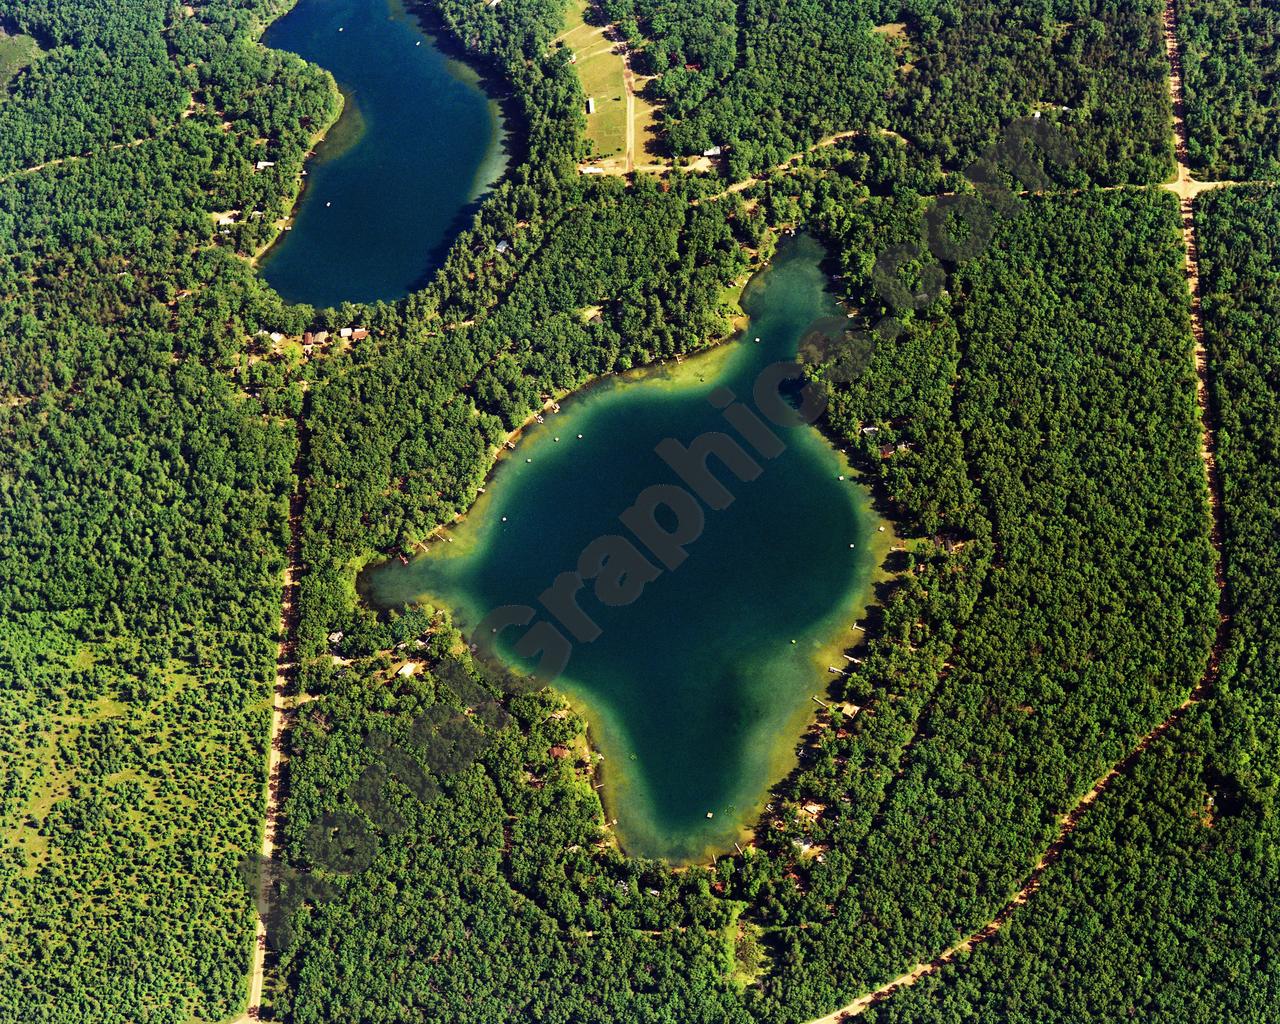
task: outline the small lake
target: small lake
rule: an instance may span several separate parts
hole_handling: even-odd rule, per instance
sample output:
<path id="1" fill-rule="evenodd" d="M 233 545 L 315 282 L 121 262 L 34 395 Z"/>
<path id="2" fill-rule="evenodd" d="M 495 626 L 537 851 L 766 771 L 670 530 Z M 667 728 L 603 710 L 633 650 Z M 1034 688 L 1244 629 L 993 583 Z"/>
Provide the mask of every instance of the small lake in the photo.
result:
<path id="1" fill-rule="evenodd" d="M 568 667 L 555 683 L 587 717 L 593 744 L 603 753 L 604 802 L 625 850 L 685 863 L 730 848 L 758 816 L 769 787 L 793 765 L 796 744 L 830 681 L 828 665 L 846 666 L 840 652 L 857 638 L 850 629 L 870 600 L 872 578 L 891 540 L 844 457 L 812 426 L 773 427 L 786 449 L 774 458 L 756 457 L 762 471 L 754 480 L 742 481 L 712 458 L 711 465 L 734 499 L 724 510 L 707 509 L 703 533 L 687 546 L 687 561 L 648 583 L 635 603 L 609 608 L 585 588 L 578 602 L 601 629 L 597 640 L 575 644 Z M 390 607 L 417 601 L 450 608 L 466 632 L 494 609 L 511 603 L 538 607 L 538 596 L 564 571 L 572 571 L 585 545 L 604 534 L 630 535 L 617 519 L 649 485 L 682 483 L 654 447 L 667 438 L 688 444 L 709 430 L 736 434 L 708 399 L 716 386 L 728 386 L 751 408 L 754 383 L 764 366 L 794 359 L 801 339 L 812 329 L 844 331 L 844 314 L 826 287 L 820 243 L 803 236 L 783 246 L 772 266 L 752 278 L 742 299 L 751 320 L 741 339 L 685 361 L 598 382 L 563 403 L 562 411 L 531 427 L 499 463 L 484 493 L 465 520 L 408 565 L 393 561 L 365 572 L 360 588 L 377 606 Z M 512 648 L 524 631 L 513 627 L 499 635 L 498 654 L 520 667 Z"/>
<path id="2" fill-rule="evenodd" d="M 286 300 L 328 307 L 344 301 L 394 300 L 408 294 L 442 263 L 449 244 L 466 223 L 478 198 L 505 172 L 504 132 L 497 103 L 484 93 L 477 73 L 446 55 L 397 0 L 299 0 L 297 6 L 267 29 L 262 40 L 267 47 L 289 51 L 332 72 L 345 97 L 344 113 L 307 165 L 304 191 L 290 229 L 264 256 L 260 271 Z"/>

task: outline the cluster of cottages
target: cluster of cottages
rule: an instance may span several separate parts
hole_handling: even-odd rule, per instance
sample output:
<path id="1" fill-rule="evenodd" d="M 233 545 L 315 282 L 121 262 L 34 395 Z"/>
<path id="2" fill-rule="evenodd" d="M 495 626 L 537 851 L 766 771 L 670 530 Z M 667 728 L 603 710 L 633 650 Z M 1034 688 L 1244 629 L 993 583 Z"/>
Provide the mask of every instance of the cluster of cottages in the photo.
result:
<path id="1" fill-rule="evenodd" d="M 217 216 L 216 225 L 221 229 L 220 233 L 224 234 L 228 233 L 228 229 L 238 223 L 243 211 L 238 209 L 233 209 Z M 257 160 L 254 166 L 255 173 L 265 171 L 275 167 L 277 162 L 270 160 Z M 253 210 L 250 214 L 251 218 L 256 219 L 264 216 L 264 212 L 260 210 Z M 225 122 L 224 129 L 229 127 L 231 122 Z"/>
<path id="2" fill-rule="evenodd" d="M 304 357 L 312 356 L 317 346 L 323 346 L 330 341 L 331 333 L 325 329 L 318 331 L 305 331 L 301 337 L 302 350 Z M 364 327 L 347 326 L 337 331 L 337 336 L 341 339 L 353 342 L 362 341 L 369 337 L 369 330 Z M 257 332 L 257 336 L 268 338 L 273 345 L 278 345 L 292 336 L 279 331 L 268 331 L 264 329 Z M 184 297 L 180 293 L 179 298 Z"/>
<path id="3" fill-rule="evenodd" d="M 238 223 L 242 212 L 241 210 L 230 210 L 218 216 L 216 224 L 224 230 L 220 233 L 227 233 L 226 229 Z M 264 211 L 260 210 L 254 210 L 250 212 L 250 219 L 258 219 L 264 216 Z"/>
<path id="4" fill-rule="evenodd" d="M 312 356 L 315 345 L 324 345 L 329 341 L 330 333 L 324 330 L 316 332 L 306 331 L 302 336 L 303 355 L 307 357 Z M 369 331 L 363 327 L 343 327 L 338 332 L 338 337 L 355 342 L 365 340 L 369 335 Z"/>
<path id="5" fill-rule="evenodd" d="M 349 663 L 348 659 L 344 659 L 338 652 L 337 648 L 345 636 L 344 631 L 332 631 L 326 636 L 330 646 L 332 659 L 335 665 L 344 665 Z M 394 673 L 395 677 L 405 679 L 413 676 L 424 668 L 423 664 L 410 658 L 398 667 Z M 428 630 L 412 641 L 413 647 L 418 650 L 425 649 L 428 645 L 428 637 L 432 631 Z M 394 651 L 404 651 L 409 645 L 409 641 L 404 641 L 395 645 Z"/>

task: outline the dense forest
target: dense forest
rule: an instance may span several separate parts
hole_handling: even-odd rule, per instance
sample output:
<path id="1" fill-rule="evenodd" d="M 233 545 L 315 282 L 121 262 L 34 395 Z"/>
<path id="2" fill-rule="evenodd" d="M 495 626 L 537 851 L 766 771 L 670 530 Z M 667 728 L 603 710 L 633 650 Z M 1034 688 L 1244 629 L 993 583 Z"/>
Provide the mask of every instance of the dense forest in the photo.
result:
<path id="1" fill-rule="evenodd" d="M 1280 55 L 1275 44 L 1280 32 L 1280 7 L 1270 0 L 1193 0 L 1177 4 L 1178 34 L 1183 50 L 1184 80 L 1191 165 L 1206 180 L 1248 180 L 1280 175 L 1280 125 L 1276 122 L 1280 106 Z"/>
<path id="2" fill-rule="evenodd" d="M 40 57 L 11 76 L 0 111 L 0 903 L 0 1020 L 186 1022 L 240 1012 L 254 916 L 242 872 L 261 839 L 268 694 L 275 675 L 290 495 L 304 495 L 298 682 L 310 699 L 292 730 L 271 1004 L 280 1020 L 799 1022 L 829 1011 L 985 925 L 1023 881 L 1075 800 L 1190 693 L 1208 662 L 1216 609 L 1177 204 L 1166 192 L 1086 190 L 1001 206 L 988 244 L 931 255 L 925 215 L 1016 118 L 1038 113 L 1067 137 L 1073 161 L 1049 169 L 1064 184 L 1159 181 L 1172 172 L 1158 2 L 1051 0 L 1009 9 L 978 0 L 857 4 L 817 0 L 604 0 L 656 78 L 674 151 L 730 144 L 729 176 L 758 172 L 833 131 L 860 132 L 735 195 L 715 176 L 592 180 L 581 176 L 583 92 L 555 37 L 563 14 L 558 0 L 435 0 L 428 13 L 510 89 L 524 129 L 522 160 L 490 195 L 431 283 L 400 303 L 324 310 L 285 306 L 250 266 L 295 198 L 304 155 L 339 107 L 327 74 L 252 41 L 285 1 L 0 0 L 0 29 L 35 39 Z M 827 241 L 859 355 L 813 352 L 810 372 L 831 398 L 825 429 L 852 451 L 904 540 L 856 673 L 834 686 L 746 852 L 678 872 L 617 849 L 593 785 L 585 722 L 560 699 L 473 657 L 445 613 L 374 614 L 355 593 L 356 572 L 470 508 L 501 440 L 543 402 L 596 376 L 702 348 L 731 331 L 731 289 L 796 224 Z M 1276 1000 L 1274 894 L 1274 513 L 1280 200 L 1269 190 L 1206 195 L 1198 213 L 1228 512 L 1231 637 L 1218 692 L 1150 748 L 1086 816 L 1035 898 L 991 944 L 874 1010 L 882 1020 L 1153 1018 L 1264 1020 Z M 365 322 L 369 337 L 304 364 L 292 352 L 301 332 Z M 406 679 L 394 671 L 410 644 L 429 670 Z M 895 286 L 878 255 L 906 252 Z M 218 230 L 226 210 L 263 212 Z"/>
<path id="3" fill-rule="evenodd" d="M 393 801 L 409 825 L 383 837 L 361 874 L 337 873 L 328 896 L 297 920 L 286 959 L 284 1004 L 298 1021 L 362 1015 L 376 1005 L 427 1007 L 457 1019 L 615 1017 L 646 1020 L 804 1019 L 851 996 L 986 923 L 1054 834 L 1057 816 L 1195 685 L 1208 656 L 1214 605 L 1176 212 L 1171 198 L 1137 193 L 1036 201 L 1000 230 L 987 256 L 954 274 L 951 297 L 910 317 L 903 334 L 879 345 L 867 373 L 851 388 L 833 383 L 833 428 L 865 447 L 901 520 L 928 542 L 884 608 L 881 627 L 845 697 L 868 713 L 827 718 L 807 741 L 801 769 L 779 788 L 782 827 L 763 828 L 752 853 L 678 875 L 618 854 L 608 843 L 580 744 L 582 723 L 549 695 L 520 694 L 505 703 L 512 720 L 475 763 L 440 771 L 427 810 L 407 810 L 409 795 Z M 297 735 L 289 816 L 291 866 L 325 876 L 312 839 L 356 808 L 353 785 L 379 760 L 361 736 L 378 729 L 413 736 L 413 720 L 438 705 L 460 707 L 449 682 L 458 649 L 446 623 L 391 619 L 378 625 L 357 609 L 338 577 L 317 633 L 341 628 L 341 666 L 317 650 L 307 685 L 330 695 Z M 866 248 L 917 232 L 923 201 L 905 182 L 938 188 L 937 168 L 903 161 L 900 144 L 887 140 L 832 151 L 813 169 L 772 182 L 758 196 L 767 222 L 803 216 L 836 242 L 852 288 L 868 310 L 876 302 Z M 482 420 L 467 412 L 471 441 L 417 453 L 448 473 L 432 477 L 425 505 L 406 478 L 381 476 L 360 490 L 381 503 L 344 533 L 320 491 L 306 542 L 339 567 L 359 558 L 371 530 L 385 545 L 400 528 L 411 537 L 454 512 L 436 494 L 468 496 L 487 465 Z M 423 385 L 385 339 L 377 358 L 316 391 L 313 445 L 318 459 L 332 436 L 352 465 L 395 466 L 394 449 L 352 458 L 352 437 L 381 445 L 384 425 L 348 429 L 381 378 L 421 392 Z M 443 665 L 420 683 L 389 685 L 396 659 L 390 648 L 422 634 Z M 871 422 L 913 451 L 883 464 L 860 429 Z M 507 919 L 501 975 L 476 969 L 501 919 Z M 520 299 L 521 278 L 511 296 L 455 334 L 469 342 Z M 534 293 L 575 310 L 593 293 L 556 294 L 537 284 Z M 538 400 L 528 393 L 514 418 L 493 404 L 480 408 L 508 424 Z M 555 745 L 578 748 L 576 771 L 547 753 Z M 796 842 L 828 852 L 822 861 L 796 858 Z M 539 364 L 536 335 L 512 354 Z M 314 483 L 337 479 L 333 463 L 320 463 Z M 537 323 L 557 323 L 556 305 L 538 308 Z M 530 798 L 540 827 L 511 829 L 527 821 Z M 825 809 L 815 820 L 798 809 L 816 802 Z M 397 424 L 405 410 L 393 400 L 384 404 Z M 466 821 L 465 840 L 441 847 Z M 437 950 L 427 965 L 410 950 Z"/>
<path id="4" fill-rule="evenodd" d="M 939 2 L 907 5 L 903 16 L 907 29 L 899 97 L 899 131 L 948 162 L 966 163 L 996 138 L 1003 123 L 1036 112 L 1059 123 L 1078 155 L 1078 171 L 1097 184 L 1156 183 L 1172 176 L 1167 67 L 1160 31 L 1162 0 L 1044 0 L 1029 4 Z"/>
<path id="5" fill-rule="evenodd" d="M 8 25 L 36 39 L 46 54 L 12 83 L 12 94 L 0 108 L 0 137 L 6 142 L 0 155 L 0 173 L 114 143 L 127 142 L 152 135 L 159 126 L 177 120 L 195 86 L 194 76 L 168 57 L 166 46 L 168 5 L 156 3 L 115 4 L 107 1 L 63 5 L 6 1 L 0 4 L 0 27 Z M 104 104 L 99 91 L 105 81 L 112 93 L 110 102 Z"/>
<path id="6" fill-rule="evenodd" d="M 1275 804 L 1279 747 L 1275 709 L 1280 694 L 1276 565 L 1280 369 L 1275 342 L 1280 294 L 1280 194 L 1274 189 L 1237 189 L 1204 195 L 1197 209 L 1207 342 L 1210 350 L 1226 503 L 1227 591 L 1231 630 L 1217 690 L 1142 755 L 1132 772 L 1087 815 L 1032 904 L 1021 910 L 997 940 L 984 946 L 957 970 L 946 971 L 902 993 L 877 1012 L 875 1019 L 892 1023 L 976 1019 L 1079 1020 L 1082 1005 L 1095 1019 L 1210 1022 L 1271 1020 L 1280 1001 L 1275 894 L 1280 885 Z"/>
<path id="7" fill-rule="evenodd" d="M 639 44 L 646 69 L 660 76 L 654 84 L 672 152 L 691 155 L 713 145 L 730 145 L 728 164 L 732 177 L 773 165 L 831 132 L 891 128 L 954 168 L 969 164 L 1012 119 L 1036 114 L 1059 122 L 1080 158 L 1076 173 L 1062 175 L 1068 183 L 1155 183 L 1173 173 L 1160 0 L 1049 0 L 1017 5 L 947 0 L 836 2 L 832 0 L 710 0 L 674 5 L 658 0 L 604 0 L 603 8 Z"/>
<path id="8" fill-rule="evenodd" d="M 242 1006 L 252 917 L 236 872 L 239 855 L 260 842 L 268 683 L 274 678 L 288 499 L 295 486 L 297 374 L 265 359 L 258 331 L 300 331 L 309 314 L 285 308 L 214 229 L 214 212 L 238 208 L 283 210 L 311 133 L 336 111 L 327 78 L 291 59 L 242 45 L 241 35 L 268 7 L 214 1 L 179 23 L 169 3 L 8 3 L 2 12 L 48 52 L 14 79 L 0 110 L 3 167 L 69 157 L 62 165 L 0 178 L 0 738 L 3 781 L 0 791 L 0 1019 L 181 1021 L 226 1016 Z M 278 161 L 280 177 L 252 172 L 261 138 Z"/>
<path id="9" fill-rule="evenodd" d="M 933 477 L 946 483 L 926 506 L 943 532 L 972 537 L 961 582 L 926 585 L 928 612 L 890 638 L 850 695 L 856 704 L 897 698 L 901 751 L 882 771 L 878 809 L 839 843 L 853 853 L 802 916 L 830 923 L 794 932 L 783 951 L 788 962 L 847 964 L 856 994 L 945 948 L 992 919 L 1055 833 L 1059 816 L 1193 687 L 1204 668 L 1213 631 L 1214 604 L 1190 355 L 1174 202 L 1155 193 L 1108 194 L 1030 201 L 1019 215 L 1000 226 L 986 254 L 961 268 L 949 286 L 952 308 L 937 324 L 911 325 L 895 342 L 880 341 L 870 370 L 849 397 L 850 422 L 875 422 L 926 452 L 938 433 L 963 464 Z M 920 330 L 932 333 L 942 358 L 935 401 L 952 419 L 899 417 L 905 369 L 880 382 L 875 365 L 896 355 L 914 370 L 920 358 Z M 835 743 L 817 793 L 832 801 L 845 771 L 859 776 L 857 758 Z M 821 998 L 822 975 L 806 974 L 778 992 L 789 1003 Z M 905 694 L 901 668 L 926 651 L 930 661 L 914 669 Z"/>

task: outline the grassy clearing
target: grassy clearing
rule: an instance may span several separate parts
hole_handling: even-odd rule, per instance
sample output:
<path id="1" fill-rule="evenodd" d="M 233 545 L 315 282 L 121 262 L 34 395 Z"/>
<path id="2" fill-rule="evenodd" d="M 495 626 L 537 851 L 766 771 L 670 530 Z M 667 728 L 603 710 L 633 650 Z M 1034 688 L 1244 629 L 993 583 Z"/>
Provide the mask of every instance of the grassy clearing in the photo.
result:
<path id="1" fill-rule="evenodd" d="M 607 54 L 580 62 L 580 73 L 584 90 L 595 102 L 595 112 L 588 115 L 586 136 L 593 143 L 595 154 L 603 158 L 603 163 L 609 165 L 615 162 L 625 163 L 627 154 L 627 101 L 621 62 L 616 56 Z"/>
<path id="2" fill-rule="evenodd" d="M 634 138 L 637 149 L 634 158 L 637 166 L 645 170 L 663 171 L 670 168 L 672 162 L 665 156 L 661 136 L 661 130 L 658 118 L 658 107 L 644 99 L 642 95 L 646 87 L 656 76 L 636 77 L 634 84 L 636 95 L 634 101 Z"/>
<path id="3" fill-rule="evenodd" d="M 877 26 L 872 31 L 886 39 L 894 51 L 899 73 L 906 74 L 913 70 L 914 64 L 911 43 L 906 24 L 902 22 L 893 22 Z"/>
<path id="4" fill-rule="evenodd" d="M 627 104 L 624 57 L 614 51 L 617 45 L 606 37 L 603 27 L 588 24 L 584 18 L 592 5 L 586 0 L 572 0 L 565 14 L 565 29 L 556 41 L 556 45 L 568 48 L 576 57 L 575 66 L 586 96 L 594 100 L 596 112 L 587 114 L 586 138 L 593 144 L 593 153 L 607 169 L 620 173 L 627 169 Z"/>
<path id="5" fill-rule="evenodd" d="M 872 29 L 873 32 L 883 35 L 891 39 L 900 40 L 905 40 L 907 37 L 907 25 L 903 22 L 893 22 L 877 26 Z"/>
<path id="6" fill-rule="evenodd" d="M 41 50 L 34 38 L 24 35 L 8 35 L 0 29 L 0 101 L 3 101 L 5 92 L 9 84 L 17 74 L 30 65 L 40 56 Z"/>

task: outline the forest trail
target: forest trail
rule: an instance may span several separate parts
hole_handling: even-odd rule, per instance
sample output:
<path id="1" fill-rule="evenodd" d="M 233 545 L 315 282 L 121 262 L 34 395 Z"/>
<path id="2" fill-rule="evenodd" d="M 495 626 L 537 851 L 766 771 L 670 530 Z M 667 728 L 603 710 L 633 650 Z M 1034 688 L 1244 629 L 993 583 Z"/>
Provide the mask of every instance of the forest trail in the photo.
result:
<path id="1" fill-rule="evenodd" d="M 290 497 L 287 560 L 284 576 L 281 616 L 281 639 L 278 647 L 276 676 L 274 681 L 267 769 L 267 800 L 260 856 L 262 865 L 270 865 L 283 838 L 283 770 L 286 762 L 285 733 L 293 713 L 311 698 L 307 695 L 288 695 L 297 674 L 296 650 L 298 617 L 298 595 L 303 568 L 300 531 L 305 499 L 301 484 L 305 452 L 302 419 L 298 420 L 299 445 L 294 467 L 295 487 Z M 260 1020 L 267 951 L 267 935 L 263 915 L 259 913 L 256 925 L 247 1009 L 230 1024 L 248 1024 Z M 256 906 L 266 907 L 271 896 L 272 871 L 265 869 L 260 872 Z"/>
<path id="2" fill-rule="evenodd" d="M 944 951 L 929 962 L 920 964 L 826 1016 L 813 1020 L 808 1024 L 839 1024 L 858 1016 L 871 1006 L 888 998 L 896 992 L 939 970 L 994 936 L 1008 921 L 1039 889 L 1043 875 L 1056 861 L 1088 808 L 1123 775 L 1129 770 L 1143 752 L 1207 695 L 1216 683 L 1223 630 L 1222 626 L 1208 668 L 1196 688 L 1167 718 L 1145 735 L 1123 760 L 1116 764 L 1089 789 L 1063 818 L 1054 841 L 1043 852 L 1024 883 L 987 925 Z"/>
<path id="3" fill-rule="evenodd" d="M 42 163 L 11 172 L 0 179 L 5 180 L 34 174 L 47 169 L 88 159 L 96 154 L 91 152 L 52 159 Z M 113 152 L 128 148 L 133 148 L 160 137 L 156 135 L 139 138 L 128 142 L 115 143 L 98 152 Z"/>
<path id="4" fill-rule="evenodd" d="M 1192 180 L 1189 159 L 1181 53 L 1176 36 L 1176 0 L 1166 0 L 1163 21 L 1165 44 L 1170 66 L 1168 85 L 1173 111 L 1173 130 L 1177 168 L 1176 180 L 1168 185 L 1179 197 L 1185 255 L 1185 267 L 1190 297 L 1190 314 L 1197 379 L 1197 397 L 1202 423 L 1201 455 L 1205 468 L 1212 525 L 1211 537 L 1215 551 L 1215 577 L 1220 593 L 1225 586 L 1222 549 L 1223 542 L 1221 484 L 1216 458 L 1216 427 L 1209 393 L 1208 362 L 1203 329 L 1197 240 L 1194 216 L 1194 199 L 1205 190 L 1236 184 L 1232 182 L 1197 182 Z"/>
<path id="5" fill-rule="evenodd" d="M 136 147 L 158 139 L 179 127 L 183 121 L 191 117 L 203 107 L 193 96 L 189 100 L 187 106 L 180 114 L 177 122 L 163 127 L 154 134 L 124 142 L 114 143 L 100 150 L 51 159 L 42 163 L 12 171 L 0 177 L 0 182 L 37 173 L 46 169 L 89 159 L 98 153 L 108 153 Z"/>
<path id="6" fill-rule="evenodd" d="M 819 150 L 836 144 L 843 140 L 861 135 L 861 131 L 851 130 L 827 136 L 798 152 L 792 154 L 785 160 L 775 165 L 762 174 L 747 178 L 730 185 L 721 191 L 693 202 L 706 201 L 716 201 L 731 195 L 740 193 L 762 182 L 770 174 L 785 171 L 805 156 Z M 882 128 L 881 134 L 901 138 L 897 133 Z"/>
<path id="7" fill-rule="evenodd" d="M 1039 888 L 1045 871 L 1055 863 L 1088 808 L 1134 765 L 1143 752 L 1215 689 L 1219 678 L 1221 656 L 1225 647 L 1229 623 L 1223 549 L 1223 511 L 1221 481 L 1216 459 L 1216 423 L 1209 395 L 1208 360 L 1204 343 L 1197 243 L 1194 219 L 1194 200 L 1202 191 L 1237 184 L 1235 182 L 1193 182 L 1189 165 L 1182 78 L 1182 60 L 1175 33 L 1176 17 L 1175 0 L 1166 0 L 1163 23 L 1166 50 L 1170 63 L 1169 90 L 1173 108 L 1173 128 L 1177 168 L 1175 181 L 1164 186 L 1179 196 L 1187 282 L 1191 299 L 1190 320 L 1194 344 L 1197 401 L 1201 420 L 1201 454 L 1207 484 L 1211 542 L 1214 550 L 1214 576 L 1218 594 L 1218 623 L 1209 661 L 1197 686 L 1166 719 L 1142 737 L 1136 746 L 1089 789 L 1062 819 L 1056 837 L 1039 858 L 1021 887 L 986 926 L 950 947 L 929 962 L 918 965 L 832 1013 L 808 1024 L 839 1024 L 862 1014 L 867 1008 L 934 973 L 995 935 Z"/>
<path id="8" fill-rule="evenodd" d="M 1168 79 L 1168 88 L 1173 114 L 1173 131 L 1177 171 L 1173 181 L 1163 186 L 1172 191 L 1185 203 L 1193 199 L 1203 191 L 1238 184 L 1230 181 L 1204 182 L 1194 180 L 1191 176 L 1185 106 L 1182 56 L 1176 37 L 1176 0 L 1166 0 L 1162 21 L 1162 26 L 1166 52 L 1170 67 Z"/>
<path id="9" fill-rule="evenodd" d="M 1201 188 L 1192 180 L 1189 164 L 1189 150 L 1186 126 L 1182 59 L 1176 36 L 1176 8 L 1174 0 L 1166 0 L 1162 21 L 1162 26 L 1166 52 L 1170 68 L 1168 79 L 1168 89 L 1173 111 L 1173 131 L 1177 169 L 1175 180 L 1167 186 L 1184 200 L 1191 200 Z"/>

